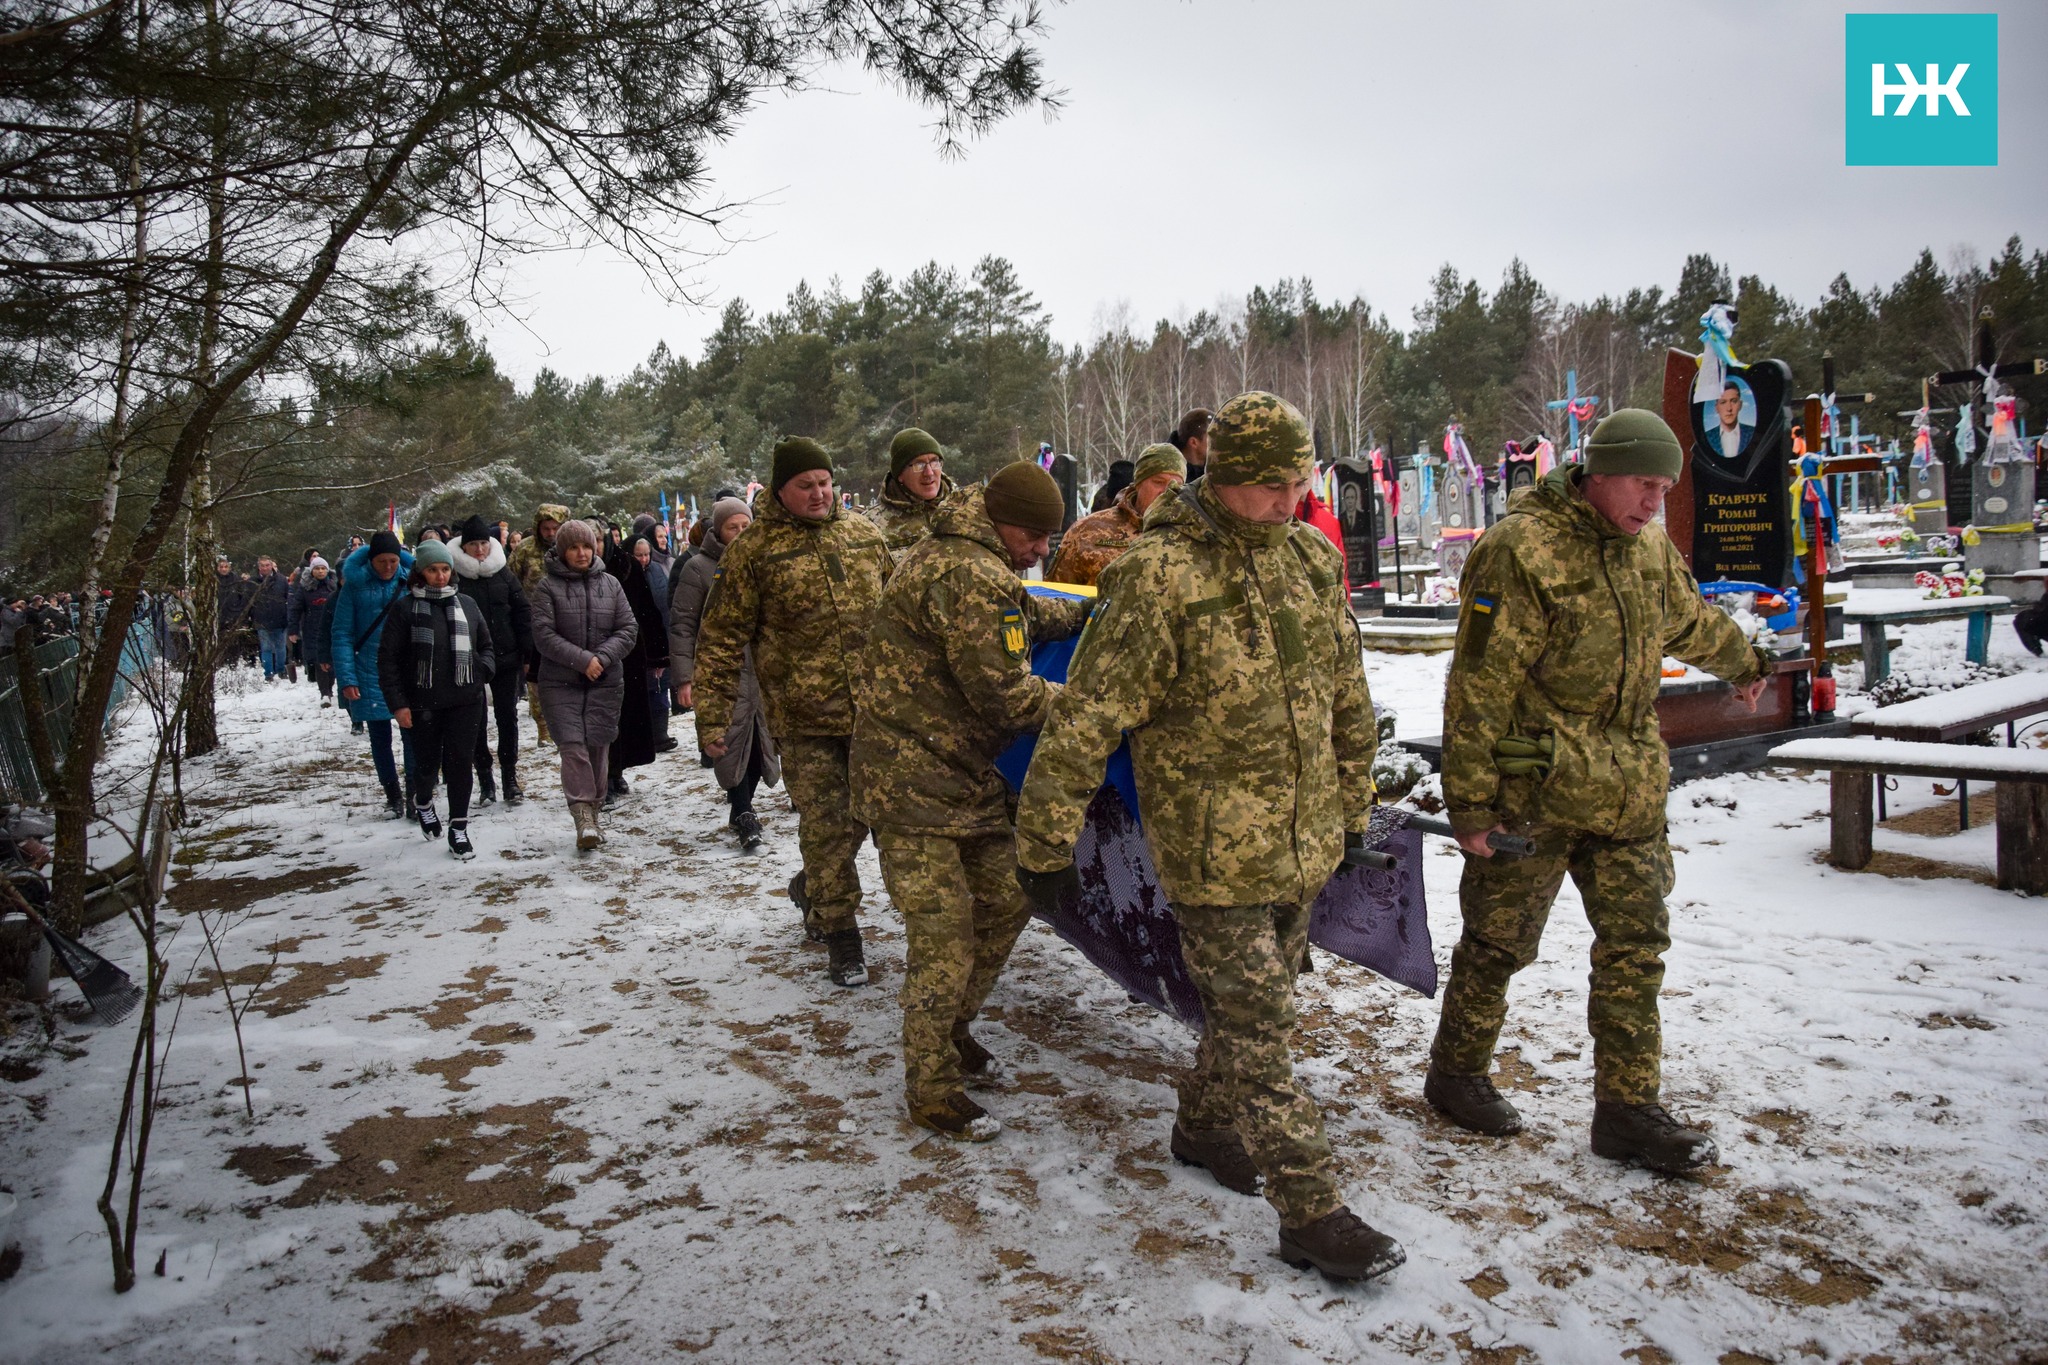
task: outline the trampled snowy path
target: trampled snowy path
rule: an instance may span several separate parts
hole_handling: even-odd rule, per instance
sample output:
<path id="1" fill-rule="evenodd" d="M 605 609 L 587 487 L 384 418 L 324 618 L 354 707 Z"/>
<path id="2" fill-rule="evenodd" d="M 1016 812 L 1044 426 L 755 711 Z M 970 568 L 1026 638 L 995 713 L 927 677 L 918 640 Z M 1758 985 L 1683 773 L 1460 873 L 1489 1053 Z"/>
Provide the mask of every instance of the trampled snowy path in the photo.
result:
<path id="1" fill-rule="evenodd" d="M 1726 1166 L 1697 1184 L 1618 1169 L 1585 1151 L 1591 1061 L 1583 1023 L 1588 932 L 1567 887 L 1540 960 L 1514 990 L 1501 1072 L 1530 1126 L 1504 1145 L 1452 1131 L 1418 1099 L 1435 1004 L 1322 955 L 1303 987 L 1303 1069 L 1324 1104 L 1355 1207 L 1406 1243 L 1410 1262 L 1381 1287 L 1342 1287 L 1273 1260 L 1273 1215 L 1167 1157 L 1173 1071 L 1192 1055 L 1183 1031 L 1122 994 L 1041 927 L 1027 933 L 979 1034 L 1009 1066 L 1010 1086 L 983 1098 L 1007 1130 L 989 1147 L 959 1148 L 911 1129 L 900 1112 L 896 1005 L 903 944 L 868 854 L 871 987 L 833 989 L 780 889 L 795 864 L 793 820 L 778 792 L 764 802 L 771 843 L 756 859 L 733 851 L 709 775 L 681 752 L 639 772 L 603 853 L 578 859 L 544 750 L 527 766 L 530 803 L 478 817 L 474 864 L 377 817 L 362 744 L 303 687 L 262 689 L 238 678 L 223 699 L 224 755 L 189 775 L 198 810 L 173 895 L 175 983 L 202 946 L 191 913 L 247 905 L 224 955 L 245 990 L 277 958 L 246 1025 L 257 1119 L 243 1118 L 232 1037 L 205 972 L 185 997 L 154 1147 L 138 1289 L 114 1297 L 95 1202 L 129 1032 L 81 1021 L 63 984 L 54 1041 L 30 1025 L 1 1044 L 0 1134 L 24 1264 L 0 1290 L 0 1358 L 387 1362 L 741 1360 L 1513 1361 L 2012 1360 L 2048 1346 L 2047 916 L 2041 904 L 1973 881 L 1840 873 L 1824 866 L 1826 782 L 1771 773 L 1689 784 L 1670 803 L 1678 870 L 1666 1004 L 1668 1102 L 1714 1128 Z M 1367 656 L 1406 733 L 1432 732 L 1442 659 Z M 1885 829 L 1880 849 L 1988 867 L 1988 831 L 1940 841 Z M 1431 921 L 1443 962 L 1456 933 L 1456 855 L 1430 854 Z M 1960 657 L 1961 628 L 1917 627 L 1900 667 Z M 131 930 L 111 924 L 93 943 L 133 963 Z M 1934 804 L 1925 782 L 1903 784 L 1894 810 Z"/>

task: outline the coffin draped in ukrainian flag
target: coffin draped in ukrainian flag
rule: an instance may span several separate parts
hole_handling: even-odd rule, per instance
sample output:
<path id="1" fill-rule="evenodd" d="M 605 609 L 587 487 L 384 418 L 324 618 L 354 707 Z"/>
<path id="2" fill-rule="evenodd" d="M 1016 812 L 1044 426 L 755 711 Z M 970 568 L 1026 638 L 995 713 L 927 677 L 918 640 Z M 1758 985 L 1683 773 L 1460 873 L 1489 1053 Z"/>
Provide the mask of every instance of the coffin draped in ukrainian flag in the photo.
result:
<path id="1" fill-rule="evenodd" d="M 1177 921 L 1159 884 L 1143 831 L 1141 808 L 1128 739 L 1107 761 L 1104 784 L 1090 805 L 1074 853 L 1083 891 L 1077 901 L 1044 918 L 1053 930 L 1131 994 L 1199 1030 L 1203 1017 L 1201 1002 L 1181 956 Z M 1438 983 L 1421 873 L 1422 840 L 1403 811 L 1383 807 L 1372 812 L 1371 846 L 1397 856 L 1397 866 L 1387 871 L 1346 866 L 1331 878 L 1312 908 L 1309 937 L 1315 945 L 1434 998 Z M 1078 639 L 1037 644 L 1031 655 L 1035 674 L 1063 683 Z M 1037 736 L 1021 736 L 996 762 L 1012 789 L 1021 788 Z M 1037 596 L 1093 597 L 1094 589 L 1033 582 L 1026 589 Z"/>

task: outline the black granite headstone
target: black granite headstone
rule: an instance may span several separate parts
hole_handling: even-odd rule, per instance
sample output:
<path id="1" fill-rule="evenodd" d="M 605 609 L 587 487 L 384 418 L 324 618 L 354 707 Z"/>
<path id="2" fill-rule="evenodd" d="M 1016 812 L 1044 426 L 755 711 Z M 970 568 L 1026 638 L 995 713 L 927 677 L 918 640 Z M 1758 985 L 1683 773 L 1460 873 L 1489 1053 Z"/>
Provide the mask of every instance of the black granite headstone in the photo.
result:
<path id="1" fill-rule="evenodd" d="M 1768 360 L 1729 368 L 1723 388 L 1714 401 L 1691 403 L 1691 466 L 1695 516 L 1692 569 L 1701 583 L 1724 579 L 1758 582 L 1779 589 L 1793 583 L 1793 536 L 1790 518 L 1790 418 L 1784 403 L 1792 382 L 1789 368 L 1782 361 Z"/>
<path id="2" fill-rule="evenodd" d="M 1335 463 L 1336 502 L 1335 513 L 1341 529 L 1351 588 L 1355 591 L 1377 582 L 1380 576 L 1377 562 L 1379 532 L 1374 481 L 1370 466 L 1361 461 L 1341 460 Z"/>

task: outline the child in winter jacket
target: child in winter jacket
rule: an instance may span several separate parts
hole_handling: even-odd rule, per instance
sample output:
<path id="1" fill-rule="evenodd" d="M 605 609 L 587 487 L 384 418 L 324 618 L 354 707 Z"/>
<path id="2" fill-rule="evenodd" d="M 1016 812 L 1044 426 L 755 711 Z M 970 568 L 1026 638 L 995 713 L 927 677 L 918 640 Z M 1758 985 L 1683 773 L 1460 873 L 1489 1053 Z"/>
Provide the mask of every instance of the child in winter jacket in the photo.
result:
<path id="1" fill-rule="evenodd" d="M 424 837 L 434 839 L 442 829 L 434 804 L 437 782 L 445 775 L 450 805 L 447 840 L 454 857 L 465 861 L 475 856 L 466 831 L 473 778 L 472 757 L 484 719 L 487 684 L 496 667 L 489 627 L 476 602 L 456 589 L 452 553 L 442 541 L 421 541 L 405 595 L 393 607 L 379 646 L 378 673 L 385 704 L 412 740 L 411 800 Z"/>

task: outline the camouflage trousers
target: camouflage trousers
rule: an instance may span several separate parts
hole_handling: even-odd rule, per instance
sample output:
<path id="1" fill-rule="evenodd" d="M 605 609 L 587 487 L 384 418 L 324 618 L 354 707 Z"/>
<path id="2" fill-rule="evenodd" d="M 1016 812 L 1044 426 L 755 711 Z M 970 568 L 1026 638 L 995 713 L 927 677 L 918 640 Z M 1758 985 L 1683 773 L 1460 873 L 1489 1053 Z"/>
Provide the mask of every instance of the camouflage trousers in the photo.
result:
<path id="1" fill-rule="evenodd" d="M 859 927 L 856 915 L 863 895 L 854 857 L 869 831 L 850 814 L 849 736 L 791 736 L 779 738 L 785 788 L 799 816 L 799 840 L 810 907 L 805 916 L 806 928 L 820 935 Z"/>
<path id="2" fill-rule="evenodd" d="M 1673 884 L 1673 864 L 1665 835 L 1625 842 L 1539 824 L 1522 831 L 1537 841 L 1536 855 L 1524 859 L 1466 857 L 1459 893 L 1464 930 L 1454 953 L 1431 1059 L 1440 1070 L 1459 1075 L 1487 1074 L 1505 1015 L 1507 989 L 1512 975 L 1534 961 L 1550 909 L 1567 872 L 1578 889 L 1593 931 L 1588 1019 L 1595 1050 L 1595 1098 L 1632 1104 L 1656 1102 L 1661 1084 L 1661 1029 L 1658 1003 L 1669 939 L 1665 898 Z"/>
<path id="3" fill-rule="evenodd" d="M 551 739 L 541 702 L 537 684 L 528 681 L 526 685 L 526 692 L 529 703 L 529 709 L 537 729 L 537 743 L 542 744 L 550 743 Z"/>
<path id="4" fill-rule="evenodd" d="M 906 1099 L 912 1107 L 933 1104 L 964 1087 L 953 1030 L 969 1025 L 983 1006 L 1031 912 L 1019 885 L 1014 837 L 1008 832 L 959 839 L 877 831 L 881 867 L 890 898 L 904 917 L 907 943 L 905 976 L 901 992 Z"/>
<path id="5" fill-rule="evenodd" d="M 1184 958 L 1200 996 L 1206 1020 L 1194 1067 L 1179 1084 L 1179 1122 L 1188 1129 L 1236 1128 L 1265 1182 L 1266 1194 L 1286 1227 L 1300 1227 L 1326 1215 L 1344 1203 L 1334 1180 L 1332 1154 L 1316 1103 L 1293 1076 L 1290 1039 L 1295 1025 L 1295 975 L 1305 953 L 1310 909 L 1305 903 L 1230 907 L 1175 906 Z"/>

